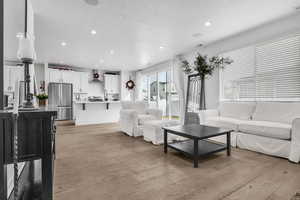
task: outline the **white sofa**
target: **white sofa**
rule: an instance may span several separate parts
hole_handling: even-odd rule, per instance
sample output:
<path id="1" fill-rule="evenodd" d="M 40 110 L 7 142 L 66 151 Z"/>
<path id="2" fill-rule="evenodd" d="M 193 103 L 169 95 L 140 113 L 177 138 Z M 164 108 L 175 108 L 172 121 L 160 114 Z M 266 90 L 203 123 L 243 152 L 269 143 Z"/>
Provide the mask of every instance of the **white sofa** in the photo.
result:
<path id="1" fill-rule="evenodd" d="M 138 136 L 142 136 L 143 132 L 143 126 L 147 121 L 156 120 L 161 120 L 162 118 L 162 111 L 158 109 L 150 109 L 147 103 L 143 101 L 132 102 L 130 101 L 123 101 L 121 103 L 120 118 L 119 123 L 122 131 L 131 136 L 137 137 Z"/>
<path id="2" fill-rule="evenodd" d="M 259 152 L 270 155 L 279 157 L 288 158 L 290 161 L 298 163 L 300 160 L 300 102 L 221 102 L 219 108 L 216 110 L 205 110 L 199 112 L 200 122 L 201 124 L 211 126 L 227 128 L 234 130 L 232 134 L 232 146 Z M 220 142 L 225 142 L 225 137 L 218 137 L 214 139 Z"/>

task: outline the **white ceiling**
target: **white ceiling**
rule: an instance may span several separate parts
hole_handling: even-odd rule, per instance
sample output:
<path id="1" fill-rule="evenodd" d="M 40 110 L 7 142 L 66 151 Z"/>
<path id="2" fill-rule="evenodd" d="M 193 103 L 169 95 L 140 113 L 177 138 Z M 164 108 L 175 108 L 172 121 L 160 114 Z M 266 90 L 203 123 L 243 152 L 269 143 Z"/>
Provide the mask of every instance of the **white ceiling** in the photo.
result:
<path id="1" fill-rule="evenodd" d="M 35 30 L 37 55 L 40 62 L 54 62 L 91 68 L 110 69 L 124 69 L 131 70 L 143 68 L 170 58 L 175 55 L 190 49 L 201 43 L 206 44 L 257 26 L 286 16 L 296 12 L 295 8 L 300 5 L 300 0 L 99 0 L 99 6 L 89 6 L 82 0 L 32 0 L 35 16 Z M 204 23 L 209 20 L 213 25 L 207 28 Z M 97 35 L 91 35 L 91 30 L 97 30 Z M 61 46 L 61 42 L 66 42 L 66 46 Z M 110 50 L 114 50 L 114 55 L 110 54 Z M 195 34 L 200 36 L 194 38 Z"/>
<path id="2" fill-rule="evenodd" d="M 20 0 L 4 0 L 4 55 L 5 59 L 14 60 L 16 60 L 17 55 L 18 41 L 16 37 L 16 33 L 24 32 L 24 26 L 25 22 L 24 18 L 25 14 L 25 3 L 21 4 Z"/>

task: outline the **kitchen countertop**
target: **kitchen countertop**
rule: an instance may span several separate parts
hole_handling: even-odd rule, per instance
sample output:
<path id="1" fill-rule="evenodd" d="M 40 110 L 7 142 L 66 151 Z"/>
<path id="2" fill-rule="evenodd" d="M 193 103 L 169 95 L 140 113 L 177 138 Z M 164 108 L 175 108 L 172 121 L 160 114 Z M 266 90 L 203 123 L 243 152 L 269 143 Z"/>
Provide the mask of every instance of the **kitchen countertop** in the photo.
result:
<path id="1" fill-rule="evenodd" d="M 45 107 L 37 107 L 34 109 L 22 110 L 22 108 L 19 108 L 18 111 L 19 112 L 37 113 L 50 112 L 56 113 L 57 112 L 55 108 L 56 107 L 47 106 Z M 1 110 L 0 111 L 1 114 L 6 113 L 12 113 L 14 111 L 13 108 L 9 108 L 11 109 Z"/>
<path id="2" fill-rule="evenodd" d="M 119 103 L 122 101 L 74 101 L 75 104 L 99 104 L 114 103 Z"/>
<path id="3" fill-rule="evenodd" d="M 85 101 L 74 101 L 74 110 L 73 114 L 74 114 L 75 125 L 83 125 L 94 124 L 113 123 L 117 123 L 119 120 L 119 115 L 121 108 L 121 101 L 101 101 L 97 102 Z"/>

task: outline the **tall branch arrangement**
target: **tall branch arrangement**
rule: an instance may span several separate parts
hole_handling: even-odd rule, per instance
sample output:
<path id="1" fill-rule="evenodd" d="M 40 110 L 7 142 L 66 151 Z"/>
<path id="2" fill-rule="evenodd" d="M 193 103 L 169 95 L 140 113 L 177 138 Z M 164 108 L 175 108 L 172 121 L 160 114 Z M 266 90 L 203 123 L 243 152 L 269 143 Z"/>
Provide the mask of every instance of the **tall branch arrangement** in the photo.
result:
<path id="1" fill-rule="evenodd" d="M 219 68 L 223 68 L 227 65 L 232 63 L 234 61 L 228 57 L 226 58 L 215 56 L 214 56 L 210 58 L 209 59 L 207 55 L 204 55 L 204 56 L 198 53 L 194 62 L 194 65 L 191 65 L 187 60 L 183 60 L 182 63 L 182 68 L 184 72 L 184 73 L 189 74 L 195 73 L 195 72 L 199 74 L 201 78 L 205 78 L 212 75 L 215 69 Z"/>
<path id="2" fill-rule="evenodd" d="M 194 62 L 194 65 L 191 65 L 187 60 L 183 60 L 182 62 L 182 66 L 181 66 L 185 74 L 189 75 L 190 74 L 195 73 L 199 74 L 201 82 L 200 92 L 200 96 L 199 109 L 201 110 L 205 110 L 206 108 L 205 86 L 205 78 L 212 75 L 216 68 L 223 68 L 227 65 L 231 64 L 234 61 L 229 58 L 226 58 L 215 56 L 208 58 L 207 55 L 202 55 L 198 53 Z M 188 86 L 188 91 L 189 89 L 189 84 Z"/>

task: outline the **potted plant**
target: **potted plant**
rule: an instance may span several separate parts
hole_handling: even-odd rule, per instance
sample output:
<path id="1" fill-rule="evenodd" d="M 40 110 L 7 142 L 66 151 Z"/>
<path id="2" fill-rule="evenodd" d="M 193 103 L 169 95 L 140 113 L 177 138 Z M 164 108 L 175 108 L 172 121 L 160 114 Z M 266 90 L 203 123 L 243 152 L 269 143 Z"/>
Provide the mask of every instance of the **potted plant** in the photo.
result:
<path id="1" fill-rule="evenodd" d="M 216 56 L 214 56 L 210 58 L 209 59 L 207 55 L 201 55 L 199 52 L 195 58 L 194 65 L 191 65 L 187 60 L 183 60 L 182 63 L 182 67 L 185 74 L 189 75 L 195 73 L 199 74 L 201 84 L 200 93 L 200 110 L 204 110 L 206 109 L 205 96 L 205 79 L 213 74 L 214 70 L 218 68 L 223 68 L 227 65 L 232 63 L 234 61 L 229 58 L 225 58 Z"/>
<path id="2" fill-rule="evenodd" d="M 46 102 L 48 98 L 48 95 L 44 93 L 43 94 L 39 94 L 35 96 L 37 97 L 39 106 L 46 106 Z"/>

